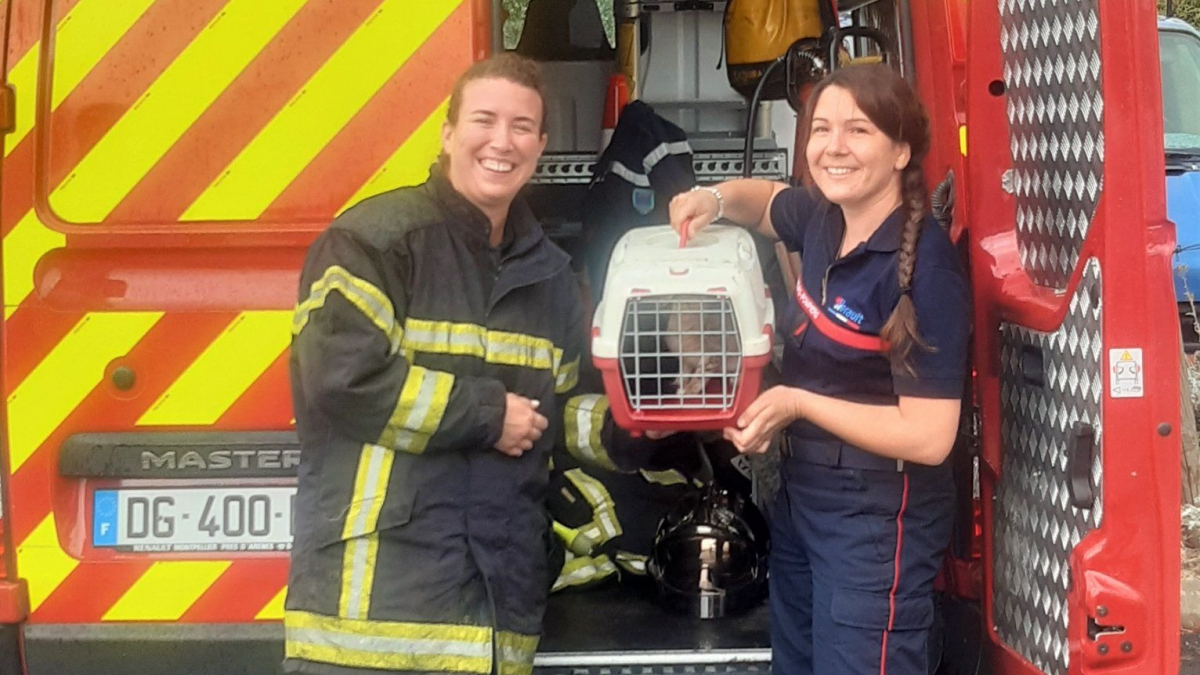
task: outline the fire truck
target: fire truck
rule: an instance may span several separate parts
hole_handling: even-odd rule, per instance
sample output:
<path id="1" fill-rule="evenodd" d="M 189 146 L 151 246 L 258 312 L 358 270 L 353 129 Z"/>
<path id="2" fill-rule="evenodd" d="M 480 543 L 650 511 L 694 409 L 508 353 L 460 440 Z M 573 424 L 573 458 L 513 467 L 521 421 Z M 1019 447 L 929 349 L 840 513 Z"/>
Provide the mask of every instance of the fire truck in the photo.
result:
<path id="1" fill-rule="evenodd" d="M 288 392 L 287 359 L 298 274 L 306 246 L 339 212 L 368 195 L 420 182 L 438 151 L 448 94 L 458 72 L 505 45 L 512 18 L 498 0 L 3 0 L 0 203 L 3 298 L 3 443 L 0 454 L 0 674 L 276 672 L 282 655 L 282 619 L 298 447 Z M 962 510 L 942 577 L 939 672 L 1012 674 L 1175 673 L 1179 663 L 1179 342 L 1169 266 L 1176 236 L 1165 216 L 1162 112 L 1154 3 L 1089 0 L 846 0 L 827 4 L 833 26 L 870 28 L 891 43 L 890 59 L 916 85 L 934 122 L 929 188 L 950 178 L 952 231 L 970 268 L 974 301 L 973 374 L 955 461 Z M 618 0 L 609 68 L 629 71 L 635 95 L 688 130 L 701 183 L 742 174 L 740 142 L 751 135 L 752 175 L 792 180 L 794 114 L 777 102 L 749 132 L 736 133 L 748 107 L 721 73 L 723 0 Z M 537 672 L 766 672 L 770 659 L 765 611 L 709 622 L 665 614 L 649 601 L 596 591 L 552 599 Z M 565 242 L 579 231 L 577 205 L 599 150 L 589 139 L 605 98 L 592 65 L 549 67 L 556 130 L 529 194 L 550 229 Z M 851 36 L 846 52 L 871 51 Z"/>

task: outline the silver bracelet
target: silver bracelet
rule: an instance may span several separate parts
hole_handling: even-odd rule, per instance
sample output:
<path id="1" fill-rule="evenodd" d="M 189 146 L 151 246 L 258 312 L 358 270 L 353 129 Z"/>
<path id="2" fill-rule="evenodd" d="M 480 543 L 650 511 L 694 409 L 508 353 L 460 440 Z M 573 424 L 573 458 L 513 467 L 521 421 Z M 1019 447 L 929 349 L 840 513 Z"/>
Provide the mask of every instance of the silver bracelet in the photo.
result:
<path id="1" fill-rule="evenodd" d="M 714 222 L 721 219 L 724 214 L 724 207 L 723 196 L 717 188 L 710 186 L 704 186 L 696 185 L 689 190 L 690 192 L 701 191 L 705 191 L 710 193 L 716 198 L 718 205 L 717 213 L 713 219 Z"/>

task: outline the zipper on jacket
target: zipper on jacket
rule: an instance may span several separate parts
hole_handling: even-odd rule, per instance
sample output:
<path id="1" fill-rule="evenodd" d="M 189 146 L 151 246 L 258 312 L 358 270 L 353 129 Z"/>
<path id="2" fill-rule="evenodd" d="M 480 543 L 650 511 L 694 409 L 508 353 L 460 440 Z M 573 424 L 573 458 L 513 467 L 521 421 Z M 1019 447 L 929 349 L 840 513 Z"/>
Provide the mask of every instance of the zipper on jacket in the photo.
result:
<path id="1" fill-rule="evenodd" d="M 823 278 L 821 288 L 821 305 L 823 310 L 826 300 L 828 280 L 833 266 L 835 266 L 845 258 L 841 253 L 846 237 L 845 226 L 843 222 L 843 231 L 836 248 L 834 252 L 836 254 L 831 262 L 827 266 Z"/>
<path id="2" fill-rule="evenodd" d="M 492 623 L 491 628 L 492 668 L 491 675 L 500 675 L 501 669 L 501 661 L 502 655 L 498 640 L 499 624 L 495 598 L 491 584 L 486 574 L 483 576 L 490 607 Z"/>

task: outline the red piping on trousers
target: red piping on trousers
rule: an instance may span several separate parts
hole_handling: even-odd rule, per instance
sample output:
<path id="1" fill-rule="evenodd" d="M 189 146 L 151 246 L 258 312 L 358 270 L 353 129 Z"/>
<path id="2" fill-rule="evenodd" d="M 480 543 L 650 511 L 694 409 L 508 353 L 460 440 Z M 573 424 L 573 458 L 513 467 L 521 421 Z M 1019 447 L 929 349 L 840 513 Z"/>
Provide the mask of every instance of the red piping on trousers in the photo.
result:
<path id="1" fill-rule="evenodd" d="M 900 572 L 900 559 L 903 536 L 903 529 L 902 518 L 906 509 L 909 486 L 909 475 L 904 474 L 902 499 L 899 511 L 896 518 L 897 540 L 894 558 L 894 574 L 893 583 L 889 597 L 889 617 L 887 627 L 883 634 L 882 641 L 880 675 L 886 675 L 886 660 L 888 637 L 894 626 L 895 612 L 895 598 L 899 584 Z"/>

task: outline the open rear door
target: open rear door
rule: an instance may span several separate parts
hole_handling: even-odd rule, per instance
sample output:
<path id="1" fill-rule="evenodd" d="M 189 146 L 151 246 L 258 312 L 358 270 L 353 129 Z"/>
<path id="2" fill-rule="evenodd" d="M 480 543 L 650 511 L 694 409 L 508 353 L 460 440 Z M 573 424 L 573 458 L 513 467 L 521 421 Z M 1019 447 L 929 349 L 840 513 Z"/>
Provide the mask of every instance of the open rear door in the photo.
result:
<path id="1" fill-rule="evenodd" d="M 1179 577 L 1179 333 L 1169 274 L 1175 231 L 1165 219 L 1160 87 L 1153 3 L 1097 0 L 1001 0 L 969 4 L 968 179 L 973 278 L 976 290 L 976 346 L 983 443 L 980 481 L 985 511 L 985 610 L 995 673 L 1178 673 Z"/>

